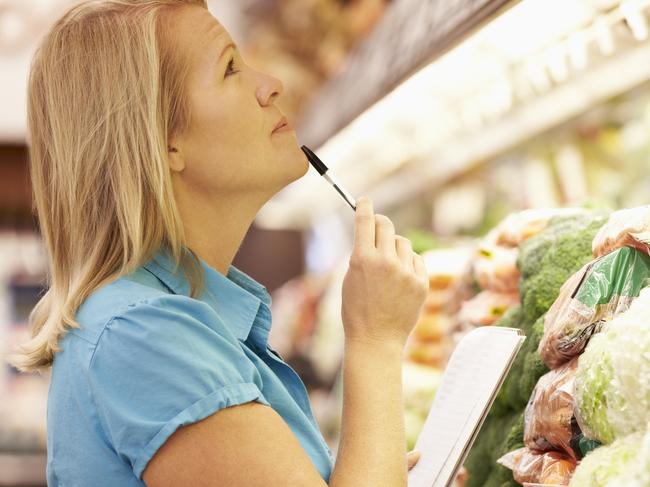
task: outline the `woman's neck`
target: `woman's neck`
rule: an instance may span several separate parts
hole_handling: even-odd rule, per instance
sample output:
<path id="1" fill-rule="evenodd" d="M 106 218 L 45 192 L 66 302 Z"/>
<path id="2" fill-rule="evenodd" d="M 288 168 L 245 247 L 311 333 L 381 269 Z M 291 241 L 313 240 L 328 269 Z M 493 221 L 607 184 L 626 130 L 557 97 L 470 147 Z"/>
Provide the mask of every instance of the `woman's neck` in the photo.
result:
<path id="1" fill-rule="evenodd" d="M 190 198 L 181 197 L 177 194 L 176 199 L 184 226 L 186 241 L 186 245 L 210 266 L 222 274 L 226 275 L 243 241 L 259 210 L 267 200 L 265 198 L 243 197 L 236 198 L 232 195 L 221 198 L 211 198 L 209 202 L 195 195 Z"/>

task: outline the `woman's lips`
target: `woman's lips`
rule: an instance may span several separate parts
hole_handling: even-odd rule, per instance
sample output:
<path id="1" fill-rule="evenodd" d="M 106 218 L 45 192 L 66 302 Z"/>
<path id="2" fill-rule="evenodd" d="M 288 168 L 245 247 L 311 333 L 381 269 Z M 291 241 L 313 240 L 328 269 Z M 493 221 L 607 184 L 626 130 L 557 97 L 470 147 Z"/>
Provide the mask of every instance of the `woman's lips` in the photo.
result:
<path id="1" fill-rule="evenodd" d="M 292 130 L 286 119 L 286 117 L 283 117 L 278 123 L 272 133 L 275 133 L 283 131 Z"/>
<path id="2" fill-rule="evenodd" d="M 273 131 L 274 135 L 276 133 L 289 131 L 293 130 L 290 125 L 286 124 L 279 127 Z"/>

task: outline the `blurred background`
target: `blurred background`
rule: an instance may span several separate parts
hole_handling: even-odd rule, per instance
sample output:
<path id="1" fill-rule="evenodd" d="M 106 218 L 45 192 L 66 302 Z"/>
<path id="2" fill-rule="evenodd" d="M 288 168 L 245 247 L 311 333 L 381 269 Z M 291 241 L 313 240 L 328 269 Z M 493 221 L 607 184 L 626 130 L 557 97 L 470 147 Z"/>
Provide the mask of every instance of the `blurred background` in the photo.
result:
<path id="1" fill-rule="evenodd" d="M 374 200 L 376 211 L 389 216 L 427 260 L 432 286 L 426 309 L 409 342 L 403 371 L 409 444 L 414 445 L 453 343 L 457 322 L 458 287 L 467 268 L 475 243 L 509 213 L 525 209 L 576 206 L 619 208 L 647 203 L 650 184 L 650 41 L 648 37 L 649 0 L 209 0 L 211 12 L 226 26 L 249 63 L 282 79 L 286 93 L 276 103 L 294 125 L 301 143 L 311 146 L 353 196 L 368 195 Z M 273 325 L 269 342 L 304 379 L 323 433 L 334 452 L 338 440 L 341 403 L 340 367 L 344 341 L 340 316 L 340 292 L 353 235 L 353 212 L 328 184 L 312 171 L 285 189 L 262 209 L 233 264 L 263 283 L 273 294 Z M 42 293 L 47 266 L 32 209 L 26 136 L 26 83 L 31 56 L 50 23 L 76 1 L 65 0 L 0 0 L 0 357 L 28 336 L 27 315 Z M 47 375 L 25 375 L 0 363 L 0 486 L 44 485 Z"/>

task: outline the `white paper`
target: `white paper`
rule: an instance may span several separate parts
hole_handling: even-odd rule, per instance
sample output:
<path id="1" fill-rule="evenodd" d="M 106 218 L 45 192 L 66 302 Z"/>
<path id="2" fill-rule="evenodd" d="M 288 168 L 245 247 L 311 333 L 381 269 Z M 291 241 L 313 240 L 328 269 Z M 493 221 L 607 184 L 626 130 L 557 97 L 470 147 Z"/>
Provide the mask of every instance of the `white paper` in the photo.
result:
<path id="1" fill-rule="evenodd" d="M 421 452 L 420 460 L 408 474 L 408 487 L 445 487 L 450 485 L 491 405 L 497 392 L 525 337 L 517 329 L 496 327 L 482 327 L 473 330 L 460 341 L 450 359 L 423 428 L 418 438 L 415 448 Z"/>

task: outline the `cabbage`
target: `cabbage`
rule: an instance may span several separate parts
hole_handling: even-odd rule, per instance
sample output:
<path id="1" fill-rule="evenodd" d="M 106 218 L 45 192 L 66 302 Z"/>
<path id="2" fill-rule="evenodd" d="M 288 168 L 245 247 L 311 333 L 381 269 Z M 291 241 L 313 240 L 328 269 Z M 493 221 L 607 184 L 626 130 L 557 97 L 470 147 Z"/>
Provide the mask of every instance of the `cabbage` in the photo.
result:
<path id="1" fill-rule="evenodd" d="M 641 448 L 643 440 L 643 434 L 639 432 L 619 439 L 609 445 L 600 447 L 590 453 L 581 461 L 572 478 L 569 487 L 613 487 L 623 476 L 629 474 L 638 460 L 637 455 Z"/>
<path id="2" fill-rule="evenodd" d="M 574 384 L 575 413 L 584 435 L 590 438 L 595 439 L 603 443 L 611 443 L 614 438 L 614 433 L 608 419 L 607 392 L 614 374 L 609 348 L 610 344 L 606 335 L 602 333 L 593 337 L 590 341 L 585 352 L 580 356 Z"/>
<path id="3" fill-rule="evenodd" d="M 650 433 L 647 431 L 638 450 L 636 457 L 622 473 L 607 483 L 605 487 L 646 487 L 650 486 Z M 648 430 L 650 431 L 650 424 L 648 424 Z"/>
<path id="4" fill-rule="evenodd" d="M 588 437 L 607 444 L 622 436 L 638 431 L 643 431 L 650 420 L 650 288 L 645 288 L 627 311 L 616 316 L 606 325 L 603 332 L 593 337 L 579 361 L 574 388 L 576 418 L 584 434 Z"/>

